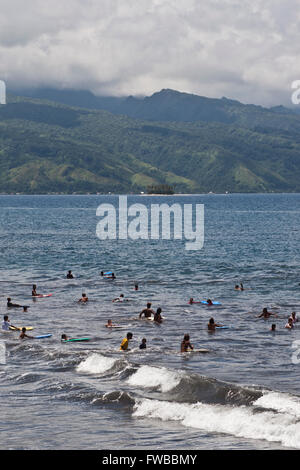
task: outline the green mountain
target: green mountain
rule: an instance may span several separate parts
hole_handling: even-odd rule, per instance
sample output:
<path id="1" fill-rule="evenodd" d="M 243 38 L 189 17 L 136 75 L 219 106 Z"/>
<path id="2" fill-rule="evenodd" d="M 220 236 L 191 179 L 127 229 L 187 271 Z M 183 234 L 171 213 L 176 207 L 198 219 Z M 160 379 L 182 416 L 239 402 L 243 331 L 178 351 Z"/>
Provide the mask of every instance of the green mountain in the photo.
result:
<path id="1" fill-rule="evenodd" d="M 169 90 L 163 90 L 149 98 L 141 99 L 132 98 L 113 101 L 115 106 L 126 106 L 136 118 L 124 114 L 112 113 L 104 110 L 73 107 L 55 102 L 9 95 L 7 105 L 0 106 L 0 192 L 42 193 L 49 192 L 128 192 L 145 191 L 148 186 L 169 185 L 175 188 L 177 192 L 244 192 L 291 191 L 300 192 L 300 116 L 284 108 L 267 109 L 259 106 L 247 105 L 228 99 L 214 100 Z"/>

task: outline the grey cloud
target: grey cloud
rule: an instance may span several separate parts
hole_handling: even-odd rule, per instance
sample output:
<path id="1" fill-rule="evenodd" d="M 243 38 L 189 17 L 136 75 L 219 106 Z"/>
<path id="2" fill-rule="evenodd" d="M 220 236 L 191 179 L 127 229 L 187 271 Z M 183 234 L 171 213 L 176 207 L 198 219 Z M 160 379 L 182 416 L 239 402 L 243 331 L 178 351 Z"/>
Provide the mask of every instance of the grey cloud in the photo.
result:
<path id="1" fill-rule="evenodd" d="M 5 80 L 10 87 L 43 86 L 85 88 L 97 93 L 121 95 L 136 94 L 150 94 L 162 88 L 171 88 L 213 97 L 225 96 L 245 102 L 269 105 L 290 104 L 291 86 L 292 81 L 300 78 L 298 45 L 300 37 L 299 24 L 300 7 L 298 0 L 287 0 L 283 3 L 278 0 L 212 0 L 208 1 L 188 0 L 94 0 L 51 0 L 50 4 L 42 0 L 32 0 L 28 2 L 17 0 L 3 0 L 1 4 L 0 29 L 0 79 Z"/>

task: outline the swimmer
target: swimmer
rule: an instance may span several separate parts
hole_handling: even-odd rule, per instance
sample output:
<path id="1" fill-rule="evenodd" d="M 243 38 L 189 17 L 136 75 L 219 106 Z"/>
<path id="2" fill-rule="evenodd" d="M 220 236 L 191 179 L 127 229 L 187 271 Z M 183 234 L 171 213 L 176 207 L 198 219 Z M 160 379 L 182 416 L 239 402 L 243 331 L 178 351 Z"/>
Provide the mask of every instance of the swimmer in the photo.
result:
<path id="1" fill-rule="evenodd" d="M 293 322 L 294 323 L 298 322 L 298 319 L 296 315 L 296 312 L 292 312 L 290 317 L 288 318 L 291 318 Z"/>
<path id="2" fill-rule="evenodd" d="M 258 318 L 262 318 L 267 319 L 271 316 L 273 316 L 277 317 L 278 316 L 274 313 L 268 311 L 267 308 L 263 308 L 263 310 L 261 314 L 256 317 Z"/>
<path id="3" fill-rule="evenodd" d="M 71 270 L 69 270 L 66 277 L 68 279 L 73 279 L 74 277 Z"/>
<path id="4" fill-rule="evenodd" d="M 33 337 L 26 334 L 26 329 L 27 328 L 23 327 L 20 335 L 19 338 L 22 339 L 28 338 L 29 339 L 33 339 Z"/>
<path id="5" fill-rule="evenodd" d="M 206 303 L 207 301 L 207 305 L 211 306 L 212 304 L 213 306 L 213 303 L 211 299 L 207 299 Z"/>
<path id="6" fill-rule="evenodd" d="M 154 322 L 158 323 L 162 323 L 163 321 L 161 314 L 162 310 L 161 308 L 158 308 L 155 314 L 154 315 Z"/>
<path id="7" fill-rule="evenodd" d="M 243 285 L 241 282 L 240 285 L 235 285 L 235 288 L 233 289 L 243 291 L 244 289 Z"/>
<path id="8" fill-rule="evenodd" d="M 24 306 L 17 304 L 15 304 L 11 302 L 11 298 L 9 298 L 11 297 L 7 298 L 7 307 L 10 308 L 23 308 L 23 311 L 26 312 L 27 312 L 28 308 L 29 308 L 28 306 Z"/>
<path id="9" fill-rule="evenodd" d="M 137 291 L 139 288 L 138 284 L 135 284 L 134 289 L 135 287 L 135 291 Z"/>
<path id="10" fill-rule="evenodd" d="M 88 298 L 85 293 L 82 293 L 82 298 L 78 300 L 79 304 L 80 302 L 83 303 L 84 303 L 88 301 Z"/>
<path id="11" fill-rule="evenodd" d="M 112 328 L 118 326 L 113 324 L 112 325 L 112 320 L 110 319 L 108 319 L 107 324 L 105 326 L 108 328 Z"/>
<path id="12" fill-rule="evenodd" d="M 146 349 L 146 338 L 143 338 L 141 343 L 139 347 L 139 349 Z"/>
<path id="13" fill-rule="evenodd" d="M 61 341 L 67 341 L 69 338 L 67 335 L 63 334 L 61 336 Z"/>
<path id="14" fill-rule="evenodd" d="M 112 300 L 112 302 L 122 302 L 127 301 L 129 300 L 124 298 L 124 294 L 120 294 L 120 295 L 119 297 Z"/>
<path id="15" fill-rule="evenodd" d="M 17 329 L 17 327 L 16 327 L 10 323 L 9 317 L 6 314 L 3 318 L 2 326 L 2 330 L 7 331 L 8 331 L 12 328 Z"/>
<path id="16" fill-rule="evenodd" d="M 276 330 L 276 324 L 272 324 L 270 331 L 275 332 Z"/>
<path id="17" fill-rule="evenodd" d="M 131 340 L 133 336 L 132 333 L 128 332 L 126 338 L 123 339 L 120 346 L 120 350 L 124 350 L 122 351 L 128 350 L 129 341 Z"/>
<path id="18" fill-rule="evenodd" d="M 212 331 L 216 331 L 215 330 L 216 327 L 220 327 L 224 325 L 215 323 L 214 319 L 212 317 L 209 321 L 208 326 L 208 330 Z"/>
<path id="19" fill-rule="evenodd" d="M 142 311 L 139 315 L 139 318 L 141 318 L 144 314 L 145 318 L 151 318 L 152 314 L 154 317 L 155 313 L 151 308 L 152 303 L 151 305 L 151 303 L 147 303 L 147 307 L 144 309 Z"/>
<path id="20" fill-rule="evenodd" d="M 288 322 L 285 326 L 286 329 L 293 329 L 294 327 L 294 323 L 292 318 L 290 318 L 289 317 Z"/>
<path id="21" fill-rule="evenodd" d="M 189 348 L 190 349 L 192 350 L 194 349 L 192 344 L 190 342 L 190 338 L 189 334 L 185 334 L 182 342 L 181 343 L 181 352 L 187 352 Z"/>

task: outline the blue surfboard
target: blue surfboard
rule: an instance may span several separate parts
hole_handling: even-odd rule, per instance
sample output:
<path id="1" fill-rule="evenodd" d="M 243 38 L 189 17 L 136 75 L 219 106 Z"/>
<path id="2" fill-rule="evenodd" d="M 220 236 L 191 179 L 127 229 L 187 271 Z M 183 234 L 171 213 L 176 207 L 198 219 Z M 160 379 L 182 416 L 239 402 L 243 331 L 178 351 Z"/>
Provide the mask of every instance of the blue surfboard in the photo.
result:
<path id="1" fill-rule="evenodd" d="M 52 334 L 44 334 L 46 335 L 41 335 L 33 337 L 36 339 L 39 339 L 48 338 L 52 336 Z"/>

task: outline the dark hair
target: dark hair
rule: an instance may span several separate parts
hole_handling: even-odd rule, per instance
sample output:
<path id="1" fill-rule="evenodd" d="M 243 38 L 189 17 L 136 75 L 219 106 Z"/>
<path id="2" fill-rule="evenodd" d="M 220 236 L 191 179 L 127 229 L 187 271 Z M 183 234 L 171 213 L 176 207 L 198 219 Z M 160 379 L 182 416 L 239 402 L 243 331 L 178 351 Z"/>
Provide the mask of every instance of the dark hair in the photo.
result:
<path id="1" fill-rule="evenodd" d="M 190 337 L 189 334 L 185 334 L 184 336 L 184 340 L 187 341 L 191 338 Z"/>
<path id="2" fill-rule="evenodd" d="M 209 322 L 210 324 L 214 324 L 214 318 L 210 318 Z"/>
<path id="3" fill-rule="evenodd" d="M 155 313 L 159 314 L 163 311 L 162 310 L 159 306 L 159 308 L 157 308 L 157 312 Z"/>
<path id="4" fill-rule="evenodd" d="M 127 339 L 128 339 L 132 338 L 133 334 L 130 332 L 128 332 L 127 335 Z"/>
<path id="5" fill-rule="evenodd" d="M 147 308 L 150 308 L 152 304 L 149 302 L 147 304 Z"/>
<path id="6" fill-rule="evenodd" d="M 7 321 L 8 320 L 8 316 L 6 314 L 4 317 L 4 321 Z"/>

